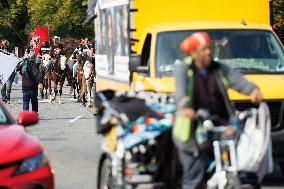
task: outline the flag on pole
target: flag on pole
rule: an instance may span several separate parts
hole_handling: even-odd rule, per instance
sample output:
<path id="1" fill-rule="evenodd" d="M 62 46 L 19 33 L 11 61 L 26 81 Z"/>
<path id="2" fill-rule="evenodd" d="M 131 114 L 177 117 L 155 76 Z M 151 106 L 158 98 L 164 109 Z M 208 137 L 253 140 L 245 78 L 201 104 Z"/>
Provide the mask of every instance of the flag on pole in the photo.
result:
<path id="1" fill-rule="evenodd" d="M 31 36 L 33 43 L 34 41 L 33 45 L 33 48 L 36 55 L 38 55 L 40 49 L 43 42 L 46 41 L 49 43 L 50 42 L 49 37 L 48 27 L 46 26 L 37 26 L 35 30 L 35 31 L 30 33 L 30 38 Z"/>

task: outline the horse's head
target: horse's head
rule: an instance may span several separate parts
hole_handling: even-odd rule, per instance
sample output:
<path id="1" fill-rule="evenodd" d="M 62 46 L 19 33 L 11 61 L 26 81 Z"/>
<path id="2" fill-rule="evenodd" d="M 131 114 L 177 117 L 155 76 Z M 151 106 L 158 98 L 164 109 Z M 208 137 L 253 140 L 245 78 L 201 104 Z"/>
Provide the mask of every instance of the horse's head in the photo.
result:
<path id="1" fill-rule="evenodd" d="M 50 60 L 50 55 L 48 54 L 44 54 L 42 60 L 43 58 L 43 64 L 45 67 Z"/>
<path id="2" fill-rule="evenodd" d="M 65 70 L 66 68 L 66 64 L 67 60 L 66 56 L 62 55 L 60 58 L 60 64 L 61 70 Z"/>

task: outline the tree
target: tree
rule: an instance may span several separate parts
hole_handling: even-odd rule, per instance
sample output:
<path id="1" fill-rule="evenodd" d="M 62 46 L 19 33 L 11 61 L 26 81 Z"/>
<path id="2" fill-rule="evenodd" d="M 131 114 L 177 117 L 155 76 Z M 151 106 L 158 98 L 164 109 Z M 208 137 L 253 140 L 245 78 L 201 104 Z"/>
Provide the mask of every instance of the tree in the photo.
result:
<path id="1" fill-rule="evenodd" d="M 284 0 L 273 0 L 273 17 L 276 24 L 276 28 L 275 30 L 282 42 L 283 44 L 284 40 Z"/>
<path id="2" fill-rule="evenodd" d="M 65 0 L 61 1 L 55 0 L 28 0 L 28 10 L 30 17 L 30 21 L 29 25 L 26 30 L 30 31 L 38 25 L 48 25 L 52 35 L 59 35 L 63 37 L 73 37 L 78 38 L 84 36 L 88 36 L 92 34 L 92 27 L 83 28 L 82 24 L 85 18 L 87 6 L 86 8 L 86 0 L 83 1 L 79 0 Z"/>
<path id="3" fill-rule="evenodd" d="M 28 21 L 27 6 L 27 1 L 29 0 L 4 0 L 0 6 L 0 38 L 5 38 L 9 40 L 12 47 L 15 46 L 24 46 L 27 42 L 27 38 L 25 35 L 24 31 Z"/>

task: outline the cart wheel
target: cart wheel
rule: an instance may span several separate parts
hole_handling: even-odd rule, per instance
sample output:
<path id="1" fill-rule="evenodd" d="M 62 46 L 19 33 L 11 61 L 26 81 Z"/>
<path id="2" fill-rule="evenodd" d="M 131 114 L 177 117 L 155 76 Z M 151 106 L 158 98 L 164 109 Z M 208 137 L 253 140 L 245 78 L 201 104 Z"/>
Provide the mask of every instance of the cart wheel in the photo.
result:
<path id="1" fill-rule="evenodd" d="M 112 180 L 111 175 L 111 162 L 109 158 L 105 158 L 102 162 L 102 164 L 101 168 L 99 172 L 99 185 L 98 189 L 112 189 L 111 180 Z"/>

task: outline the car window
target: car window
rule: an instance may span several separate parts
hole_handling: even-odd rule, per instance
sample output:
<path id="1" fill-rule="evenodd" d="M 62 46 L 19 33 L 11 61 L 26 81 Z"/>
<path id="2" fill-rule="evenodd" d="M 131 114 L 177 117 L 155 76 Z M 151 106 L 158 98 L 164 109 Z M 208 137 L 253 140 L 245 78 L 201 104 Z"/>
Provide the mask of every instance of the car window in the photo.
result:
<path id="1" fill-rule="evenodd" d="M 1 107 L 0 109 L 0 124 L 6 124 L 8 121 L 8 119 L 5 113 L 2 109 Z"/>
<path id="2" fill-rule="evenodd" d="M 0 104 L 0 125 L 3 125 L 12 124 L 13 122 L 12 118 L 8 116 L 7 112 L 6 112 L 4 108 L 3 110 L 3 108 Z"/>

